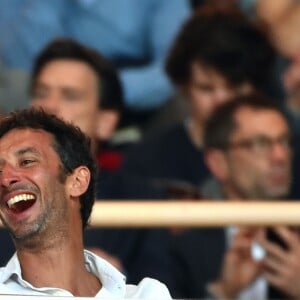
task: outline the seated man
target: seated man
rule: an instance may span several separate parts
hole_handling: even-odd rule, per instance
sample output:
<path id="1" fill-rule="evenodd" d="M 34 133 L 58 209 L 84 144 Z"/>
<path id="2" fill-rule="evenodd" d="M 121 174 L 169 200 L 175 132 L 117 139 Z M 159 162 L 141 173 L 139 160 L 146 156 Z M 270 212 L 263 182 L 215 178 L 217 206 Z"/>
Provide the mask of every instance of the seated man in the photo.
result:
<path id="1" fill-rule="evenodd" d="M 299 264 L 294 265 L 290 264 L 295 258 L 300 259 L 300 238 L 294 231 L 283 225 L 274 229 L 287 246 L 283 248 L 266 239 L 264 229 L 230 227 L 226 230 L 217 228 L 200 230 L 190 230 L 174 238 L 172 252 L 178 262 L 175 266 L 179 291 L 176 296 L 195 297 L 204 297 L 208 291 L 216 297 L 222 299 L 275 299 L 298 298 L 300 294 L 300 269 Z M 274 103 L 260 94 L 251 94 L 247 96 L 240 96 L 216 109 L 207 122 L 204 133 L 204 142 L 205 160 L 214 178 L 202 186 L 202 195 L 207 198 L 231 201 L 271 200 L 284 199 L 288 197 L 292 180 L 291 171 L 291 161 L 292 157 L 291 136 L 287 121 L 284 115 Z M 259 241 L 266 250 L 266 258 L 262 261 L 256 261 L 251 255 L 253 241 Z"/>
<path id="2" fill-rule="evenodd" d="M 129 299 L 172 299 L 165 285 L 153 279 L 145 279 L 137 285 L 126 285 L 124 276 L 106 261 L 88 251 L 84 250 L 83 243 L 83 231 L 88 222 L 95 198 L 94 193 L 94 185 L 96 170 L 90 146 L 90 141 L 78 128 L 40 110 L 31 109 L 13 113 L 0 123 L 0 214 L 1 220 L 10 231 L 16 247 L 16 253 L 11 259 L 6 267 L 0 268 L 0 293 L 5 294 L 92 297 L 106 299 L 110 298 Z"/>
<path id="3" fill-rule="evenodd" d="M 34 63 L 31 81 L 31 105 L 40 108 L 80 127 L 91 139 L 93 150 L 100 169 L 96 182 L 96 199 L 107 199 L 119 193 L 111 187 L 115 181 L 119 182 L 117 177 L 112 175 L 117 171 L 122 159 L 123 149 L 117 148 L 115 142 L 109 143 L 110 139 L 118 129 L 118 122 L 121 118 L 124 104 L 121 84 L 117 72 L 107 60 L 98 52 L 71 39 L 61 38 L 53 41 L 40 52 Z M 128 280 L 132 283 L 136 283 L 146 276 L 155 277 L 165 282 L 170 286 L 168 267 L 168 258 L 164 253 L 164 244 L 166 240 L 164 230 L 121 228 L 106 229 L 92 228 L 85 232 L 84 239 L 86 247 L 93 248 L 100 255 L 105 257 L 127 275 Z M 140 189 L 143 193 L 147 189 L 150 198 L 155 191 L 141 182 Z M 140 197 L 136 190 L 135 194 L 131 193 L 131 197 Z M 126 187 L 130 188 L 130 184 L 125 180 Z"/>
<path id="4" fill-rule="evenodd" d="M 188 110 L 186 118 L 183 122 L 176 124 L 154 137 L 144 141 L 129 151 L 128 155 L 124 161 L 124 171 L 126 175 L 143 177 L 150 181 L 163 185 L 165 181 L 170 182 L 184 181 L 190 184 L 199 185 L 210 174 L 203 160 L 203 128 L 206 120 L 216 107 L 235 96 L 248 93 L 254 90 L 265 90 L 273 62 L 274 52 L 261 28 L 257 27 L 238 11 L 219 10 L 213 7 L 205 6 L 199 9 L 185 24 L 179 33 L 170 51 L 166 64 L 166 72 L 186 102 Z"/>

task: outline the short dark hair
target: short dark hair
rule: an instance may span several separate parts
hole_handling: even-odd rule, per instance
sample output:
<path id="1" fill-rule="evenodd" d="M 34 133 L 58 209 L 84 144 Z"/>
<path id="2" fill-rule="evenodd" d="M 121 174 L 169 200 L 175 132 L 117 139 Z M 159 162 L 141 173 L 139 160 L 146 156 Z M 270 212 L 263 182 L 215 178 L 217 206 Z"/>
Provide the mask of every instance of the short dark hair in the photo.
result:
<path id="1" fill-rule="evenodd" d="M 27 129 L 25 128 L 39 129 L 43 130 L 51 134 L 54 138 L 54 148 L 60 158 L 62 165 L 63 176 L 73 173 L 74 169 L 82 165 L 87 166 L 91 174 L 91 178 L 89 186 L 87 190 L 80 198 L 81 209 L 80 209 L 83 228 L 85 228 L 88 222 L 95 199 L 94 194 L 95 187 L 96 167 L 91 150 L 90 144 L 90 140 L 79 128 L 74 126 L 70 123 L 67 123 L 58 118 L 54 115 L 46 113 L 41 109 L 30 108 L 14 112 L 11 113 L 0 121 L 0 138 L 13 129 Z"/>
<path id="2" fill-rule="evenodd" d="M 166 63 L 166 72 L 175 85 L 186 84 L 190 80 L 192 63 L 199 63 L 209 68 L 212 68 L 221 74 L 232 84 L 237 85 L 247 82 L 251 83 L 254 87 L 260 90 L 265 88 L 269 76 L 275 61 L 275 51 L 267 37 L 266 33 L 260 25 L 256 25 L 239 11 L 234 9 L 222 10 L 212 6 L 204 5 L 204 7 L 200 7 L 184 25 L 176 38 L 167 58 Z"/>
<path id="3" fill-rule="evenodd" d="M 74 60 L 82 62 L 90 66 L 94 70 L 97 75 L 98 83 L 99 99 L 98 106 L 102 108 L 115 110 L 121 113 L 124 108 L 123 91 L 119 76 L 114 66 L 97 51 L 91 48 L 87 47 L 76 41 L 70 38 L 57 38 L 48 44 L 39 54 L 36 58 L 33 65 L 31 80 L 31 93 L 32 93 L 38 76 L 44 67 L 49 63 L 55 60 Z"/>
<path id="4" fill-rule="evenodd" d="M 256 92 L 245 95 L 238 96 L 216 108 L 216 109 L 209 118 L 206 123 L 204 129 L 203 141 L 204 149 L 209 149 L 214 148 L 226 150 L 229 145 L 231 136 L 237 126 L 235 115 L 238 110 L 243 107 L 248 107 L 257 110 L 272 110 L 280 113 L 285 120 L 286 118 L 284 114 L 275 101 L 273 101 L 263 94 L 258 92 Z"/>

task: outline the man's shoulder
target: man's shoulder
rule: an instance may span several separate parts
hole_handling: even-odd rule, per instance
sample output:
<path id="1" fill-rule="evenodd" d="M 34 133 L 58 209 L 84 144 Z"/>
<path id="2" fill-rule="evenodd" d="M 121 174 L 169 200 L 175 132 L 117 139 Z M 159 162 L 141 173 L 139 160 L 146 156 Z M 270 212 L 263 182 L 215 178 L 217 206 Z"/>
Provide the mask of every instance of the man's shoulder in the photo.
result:
<path id="1" fill-rule="evenodd" d="M 164 300 L 164 299 L 168 300 L 172 299 L 168 289 L 166 285 L 155 279 L 149 278 L 147 278 L 147 277 L 140 281 L 138 285 L 134 285 L 128 284 L 126 286 L 126 293 L 125 298 L 128 299 L 147 299 Z"/>

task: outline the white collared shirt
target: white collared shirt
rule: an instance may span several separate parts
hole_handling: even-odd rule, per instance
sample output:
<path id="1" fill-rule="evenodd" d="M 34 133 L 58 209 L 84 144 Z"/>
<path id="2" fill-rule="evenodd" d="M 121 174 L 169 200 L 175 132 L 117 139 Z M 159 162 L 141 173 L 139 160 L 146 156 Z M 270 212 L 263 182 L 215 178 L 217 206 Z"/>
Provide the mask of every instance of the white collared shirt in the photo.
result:
<path id="1" fill-rule="evenodd" d="M 126 277 L 105 260 L 86 250 L 84 250 L 84 257 L 87 270 L 97 276 L 102 284 L 102 287 L 94 298 L 109 299 L 163 299 L 170 300 L 171 298 L 170 294 L 166 286 L 157 280 L 149 278 L 145 278 L 137 285 L 126 284 Z M 17 295 L 64 296 L 73 296 L 69 291 L 59 288 L 46 287 L 40 288 L 35 287 L 22 278 L 20 264 L 17 255 L 13 256 L 5 267 L 0 268 L 0 294 Z"/>

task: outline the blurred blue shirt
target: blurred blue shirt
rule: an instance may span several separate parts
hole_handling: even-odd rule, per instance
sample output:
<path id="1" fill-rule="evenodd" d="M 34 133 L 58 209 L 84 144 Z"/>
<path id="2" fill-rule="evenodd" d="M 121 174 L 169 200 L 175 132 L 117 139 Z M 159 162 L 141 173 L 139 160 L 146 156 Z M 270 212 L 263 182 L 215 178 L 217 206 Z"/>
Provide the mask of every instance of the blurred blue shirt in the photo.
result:
<path id="1" fill-rule="evenodd" d="M 56 37 L 66 36 L 74 38 L 83 43 L 98 50 L 105 56 L 113 61 L 120 71 L 127 106 L 136 109 L 148 109 L 157 107 L 165 101 L 172 93 L 172 87 L 164 72 L 164 60 L 172 42 L 183 23 L 190 14 L 191 10 L 189 0 L 113 0 L 106 1 L 84 0 L 52 0 L 48 1 L 32 0 L 0 0 L 0 58 L 7 67 L 20 69 L 30 70 L 35 57 L 47 43 Z"/>

